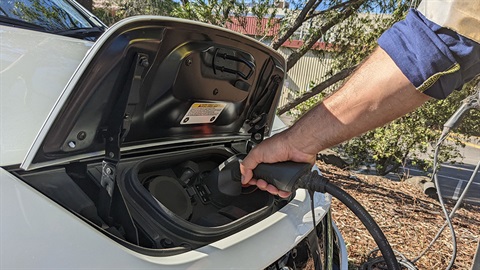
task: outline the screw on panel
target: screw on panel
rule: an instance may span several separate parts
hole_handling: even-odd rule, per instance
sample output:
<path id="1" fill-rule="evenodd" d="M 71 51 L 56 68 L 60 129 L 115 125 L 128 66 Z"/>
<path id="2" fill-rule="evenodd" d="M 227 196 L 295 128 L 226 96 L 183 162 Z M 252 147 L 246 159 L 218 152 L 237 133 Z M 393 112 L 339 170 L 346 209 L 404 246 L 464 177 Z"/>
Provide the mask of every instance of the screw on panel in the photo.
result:
<path id="1" fill-rule="evenodd" d="M 255 140 L 257 140 L 257 141 L 262 139 L 262 135 L 260 133 L 256 133 L 254 136 Z"/>
<path id="2" fill-rule="evenodd" d="M 140 65 L 144 67 L 148 67 L 149 65 L 148 58 L 146 57 L 141 57 L 140 60 Z"/>
<path id="3" fill-rule="evenodd" d="M 293 250 L 292 248 L 291 254 L 292 258 L 296 259 L 295 258 L 297 257 L 298 253 L 296 248 L 294 248 Z"/>
<path id="4" fill-rule="evenodd" d="M 81 140 L 80 141 L 84 140 L 87 136 L 86 132 L 84 131 L 80 131 L 77 135 L 77 139 Z"/>
<path id="5" fill-rule="evenodd" d="M 185 62 L 186 66 L 190 66 L 192 63 L 193 62 L 191 58 L 188 58 L 188 60 L 187 58 Z"/>
<path id="6" fill-rule="evenodd" d="M 113 152 L 109 152 L 109 157 L 111 158 L 115 157 L 115 154 Z"/>
<path id="7" fill-rule="evenodd" d="M 106 173 L 110 175 L 112 174 L 112 169 L 110 168 L 106 168 Z"/>
<path id="8" fill-rule="evenodd" d="M 173 247 L 173 243 L 174 245 L 173 241 L 167 238 L 164 238 L 163 240 L 162 238 L 160 242 L 162 246 L 167 248 L 172 247 Z"/>
<path id="9" fill-rule="evenodd" d="M 70 141 L 69 143 L 68 141 L 68 146 L 73 149 L 74 147 L 75 149 L 76 145 L 75 141 Z"/>
<path id="10" fill-rule="evenodd" d="M 216 95 L 220 92 L 219 91 L 216 87 L 213 91 L 213 95 Z"/>

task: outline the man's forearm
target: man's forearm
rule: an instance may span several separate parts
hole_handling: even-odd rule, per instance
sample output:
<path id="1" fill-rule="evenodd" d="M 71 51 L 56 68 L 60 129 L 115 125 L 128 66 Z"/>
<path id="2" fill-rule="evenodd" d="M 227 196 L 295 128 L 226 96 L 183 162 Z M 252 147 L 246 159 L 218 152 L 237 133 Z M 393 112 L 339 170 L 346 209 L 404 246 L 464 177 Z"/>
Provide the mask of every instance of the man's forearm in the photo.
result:
<path id="1" fill-rule="evenodd" d="M 341 89 L 310 111 L 296 123 L 288 132 L 288 136 L 295 140 L 296 147 L 310 153 L 314 153 L 342 142 L 372 129 L 383 125 L 417 108 L 430 98 L 426 95 L 418 92 L 386 53 L 381 48 L 377 48 L 373 54 L 367 59 L 344 85 Z"/>

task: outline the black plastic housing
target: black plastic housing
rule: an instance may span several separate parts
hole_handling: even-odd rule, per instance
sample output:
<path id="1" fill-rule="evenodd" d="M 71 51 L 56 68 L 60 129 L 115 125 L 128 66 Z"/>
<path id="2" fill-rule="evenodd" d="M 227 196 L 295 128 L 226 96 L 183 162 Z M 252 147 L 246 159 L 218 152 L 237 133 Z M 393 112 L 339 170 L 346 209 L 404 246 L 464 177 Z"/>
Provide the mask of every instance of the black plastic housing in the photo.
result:
<path id="1" fill-rule="evenodd" d="M 296 189 L 295 185 L 300 178 L 308 173 L 312 169 L 312 165 L 308 163 L 300 163 L 288 161 L 286 162 L 281 162 L 272 164 L 268 164 L 264 163 L 258 165 L 253 171 L 254 177 L 257 179 L 262 179 L 278 188 L 278 189 L 283 191 L 292 192 Z"/>
<path id="2" fill-rule="evenodd" d="M 180 246 L 195 248 L 223 238 L 240 230 L 270 215 L 275 209 L 273 196 L 258 190 L 252 192 L 252 188 L 245 188 L 244 193 L 236 197 L 232 197 L 223 203 L 215 203 L 209 198 L 213 197 L 218 199 L 217 192 L 208 188 L 205 182 L 211 172 L 222 162 L 229 157 L 230 153 L 215 150 L 206 153 L 204 152 L 193 153 L 179 157 L 160 157 L 143 160 L 135 164 L 119 181 L 119 187 L 125 197 L 126 203 L 143 239 L 141 245 L 156 248 L 166 248 Z M 179 181 L 181 170 L 180 166 L 187 160 L 197 163 L 200 169 L 197 175 L 186 184 Z M 163 197 L 155 198 L 150 187 L 152 179 L 158 179 L 159 176 L 165 178 L 155 184 L 169 189 L 162 192 Z"/>

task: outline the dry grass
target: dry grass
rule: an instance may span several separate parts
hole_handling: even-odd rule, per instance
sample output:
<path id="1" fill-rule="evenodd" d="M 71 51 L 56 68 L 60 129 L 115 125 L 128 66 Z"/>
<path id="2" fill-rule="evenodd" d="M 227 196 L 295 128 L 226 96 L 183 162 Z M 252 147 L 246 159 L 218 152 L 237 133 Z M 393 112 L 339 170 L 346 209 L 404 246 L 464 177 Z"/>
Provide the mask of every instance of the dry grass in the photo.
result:
<path id="1" fill-rule="evenodd" d="M 443 216 L 438 201 L 430 198 L 418 189 L 407 182 L 395 182 L 382 177 L 375 176 L 355 175 L 332 166 L 319 163 L 318 165 L 327 177 L 333 182 L 348 192 L 360 202 L 374 218 L 384 232 L 393 248 L 404 254 L 410 260 L 418 256 L 427 246 L 444 222 Z M 333 218 L 343 235 L 348 248 L 351 269 L 358 269 L 365 260 L 369 252 L 376 247 L 372 238 L 359 220 L 338 200 L 334 199 L 332 209 Z M 458 251 L 454 269 L 470 269 L 480 233 L 480 206 L 465 205 L 458 210 L 453 222 L 457 236 Z M 449 229 L 447 228 L 432 249 L 415 264 L 420 269 L 444 269 L 449 263 L 452 247 Z M 449 209 L 454 205 L 449 204 Z"/>

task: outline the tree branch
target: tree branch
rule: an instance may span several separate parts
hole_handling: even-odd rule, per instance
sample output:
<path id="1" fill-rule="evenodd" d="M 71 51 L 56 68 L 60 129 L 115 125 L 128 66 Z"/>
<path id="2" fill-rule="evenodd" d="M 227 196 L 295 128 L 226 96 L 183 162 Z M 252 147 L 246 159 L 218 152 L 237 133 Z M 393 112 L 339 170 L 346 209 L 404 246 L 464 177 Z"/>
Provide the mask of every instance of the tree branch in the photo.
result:
<path id="1" fill-rule="evenodd" d="M 318 7 L 323 1 L 324 0 L 319 0 L 321 1 L 317 1 L 314 5 L 309 11 L 307 15 L 307 17 L 314 13 L 315 11 Z"/>
<path id="2" fill-rule="evenodd" d="M 362 0 L 350 0 L 352 1 L 345 2 L 332 6 L 327 9 L 316 12 L 312 12 L 307 15 L 305 19 L 305 21 L 316 17 L 319 15 L 321 15 L 334 10 L 338 9 L 347 8 L 351 5 L 353 5 Z M 338 11 L 341 12 L 343 11 Z M 314 9 L 313 11 L 315 11 Z"/>
<path id="3" fill-rule="evenodd" d="M 310 50 L 320 38 L 323 34 L 342 21 L 354 14 L 358 9 L 366 0 L 355 0 L 355 4 L 348 6 L 345 12 L 338 12 L 332 19 L 328 21 L 321 27 L 315 31 L 315 33 L 311 35 L 306 43 L 298 50 L 289 55 L 287 62 L 287 71 L 291 69 L 299 60 L 302 56 Z"/>
<path id="4" fill-rule="evenodd" d="M 327 88 L 340 81 L 348 77 L 353 71 L 357 66 L 357 65 L 344 69 L 332 76 L 328 79 L 317 85 L 308 92 L 305 93 L 301 96 L 295 99 L 291 102 L 282 107 L 277 110 L 277 115 L 281 115 L 295 107 L 301 103 L 316 95 L 320 93 Z"/>
<path id="5" fill-rule="evenodd" d="M 318 0 L 308 0 L 308 1 L 305 6 L 297 17 L 293 23 L 284 34 L 280 37 L 272 44 L 272 48 L 276 50 L 287 40 L 291 37 L 294 33 L 303 23 L 308 13 Z"/>

